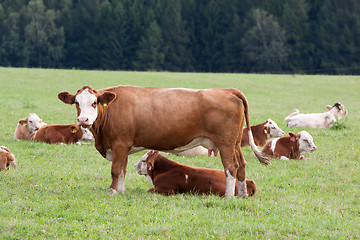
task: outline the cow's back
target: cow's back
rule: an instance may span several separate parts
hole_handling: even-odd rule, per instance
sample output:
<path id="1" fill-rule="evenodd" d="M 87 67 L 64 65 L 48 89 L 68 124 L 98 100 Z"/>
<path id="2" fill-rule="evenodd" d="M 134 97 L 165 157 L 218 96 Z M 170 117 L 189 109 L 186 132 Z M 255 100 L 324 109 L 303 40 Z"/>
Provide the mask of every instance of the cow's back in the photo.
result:
<path id="1" fill-rule="evenodd" d="M 39 129 L 33 137 L 32 140 L 49 143 L 49 144 L 64 143 L 76 143 L 82 136 L 82 132 L 80 128 L 74 124 L 69 125 L 55 124 L 49 124 Z M 76 129 L 78 130 L 76 131 L 72 131 L 72 127 Z"/>

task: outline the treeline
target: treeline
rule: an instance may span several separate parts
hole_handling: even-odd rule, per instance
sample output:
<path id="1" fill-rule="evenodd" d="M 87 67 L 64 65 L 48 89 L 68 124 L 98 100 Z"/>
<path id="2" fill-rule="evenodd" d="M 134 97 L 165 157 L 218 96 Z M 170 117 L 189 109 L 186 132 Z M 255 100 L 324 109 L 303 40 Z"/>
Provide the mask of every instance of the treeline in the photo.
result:
<path id="1" fill-rule="evenodd" d="M 240 72 L 338 74 L 360 74 L 360 1 L 355 0 L 217 0 L 38 0 L 1 0 L 0 5 L 0 66 L 55 68 L 99 69 L 114 70 L 151 70 L 213 72 Z"/>

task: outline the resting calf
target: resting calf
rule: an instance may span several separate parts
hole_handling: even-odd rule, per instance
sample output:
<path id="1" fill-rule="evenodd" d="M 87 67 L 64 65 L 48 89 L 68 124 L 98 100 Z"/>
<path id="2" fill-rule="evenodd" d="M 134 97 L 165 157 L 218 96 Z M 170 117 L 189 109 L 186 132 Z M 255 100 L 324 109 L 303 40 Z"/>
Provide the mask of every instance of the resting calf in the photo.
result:
<path id="1" fill-rule="evenodd" d="M 88 141 L 94 139 L 90 131 L 79 126 L 75 124 L 66 125 L 62 124 L 49 124 L 39 129 L 31 139 L 32 140 L 40 142 L 45 142 L 50 144 L 65 143 L 67 144 L 74 143 L 80 144 L 80 140 Z"/>
<path id="2" fill-rule="evenodd" d="M 33 113 L 30 113 L 29 116 L 24 119 L 20 119 L 17 126 L 15 130 L 14 137 L 17 140 L 21 140 L 19 139 L 26 140 L 30 140 L 30 138 L 34 135 L 36 131 L 40 129 L 41 127 L 46 125 L 47 124 L 41 121 L 43 120 L 39 118 L 37 114 Z"/>
<path id="3" fill-rule="evenodd" d="M 251 126 L 251 128 L 255 144 L 258 146 L 262 146 L 270 139 L 276 137 L 281 137 L 284 135 L 284 131 L 280 129 L 276 123 L 273 120 L 269 119 L 265 122 L 254 126 Z M 243 131 L 243 135 L 242 139 L 241 146 L 249 146 L 249 141 L 248 132 L 244 127 Z"/>
<path id="4" fill-rule="evenodd" d="M 251 128 L 255 144 L 258 146 L 263 146 L 269 139 L 277 137 L 280 137 L 284 135 L 284 131 L 278 127 L 278 126 L 273 120 L 269 119 L 263 123 L 253 126 L 251 126 Z M 198 146 L 198 147 L 193 148 L 180 153 L 178 153 L 178 155 L 185 156 L 196 156 L 208 154 L 210 157 L 212 153 L 216 156 L 219 152 L 216 150 L 208 150 L 202 146 Z M 241 144 L 242 148 L 244 146 L 250 146 L 249 141 L 248 130 L 247 128 L 243 128 L 243 134 Z"/>
<path id="5" fill-rule="evenodd" d="M 308 152 L 314 152 L 317 148 L 313 142 L 313 139 L 311 135 L 305 131 L 303 131 L 297 134 L 290 132 L 289 136 L 277 138 L 270 140 L 264 147 L 262 151 L 265 154 L 279 158 L 283 160 L 294 159 L 304 159 L 306 158 L 302 155 Z"/>
<path id="6" fill-rule="evenodd" d="M 11 152 L 8 148 L 4 146 L 0 146 L 0 168 L 1 170 L 5 170 L 9 168 L 10 164 L 15 170 L 16 168 L 16 163 L 14 155 Z"/>
<path id="7" fill-rule="evenodd" d="M 299 128 L 329 128 L 334 124 L 332 123 L 336 121 L 347 115 L 348 113 L 344 106 L 340 103 L 335 103 L 331 108 L 330 104 L 325 107 L 330 111 L 322 113 L 299 114 L 299 109 L 294 109 L 294 112 L 289 115 L 285 118 L 288 127 Z"/>
<path id="8" fill-rule="evenodd" d="M 224 196 L 226 191 L 226 176 L 223 170 L 189 167 L 170 160 L 160 154 L 156 151 L 148 151 L 135 166 L 135 170 L 141 175 L 145 175 L 149 181 L 153 184 L 154 188 L 149 189 L 149 192 L 154 192 L 167 195 L 172 194 L 192 192 L 202 194 L 213 194 L 221 196 Z M 246 179 L 246 184 L 239 186 L 246 188 L 248 196 L 253 196 L 256 192 L 256 186 L 254 182 Z M 235 188 L 236 195 L 238 191 L 238 186 L 236 183 Z"/>

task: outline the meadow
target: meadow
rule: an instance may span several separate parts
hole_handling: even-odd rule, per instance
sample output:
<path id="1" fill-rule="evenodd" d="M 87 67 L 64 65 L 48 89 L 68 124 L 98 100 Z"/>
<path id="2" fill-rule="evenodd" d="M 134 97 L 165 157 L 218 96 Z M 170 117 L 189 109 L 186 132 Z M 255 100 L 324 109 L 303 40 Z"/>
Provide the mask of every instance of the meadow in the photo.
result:
<path id="1" fill-rule="evenodd" d="M 0 98 L 2 105 L 0 109 L 0 144 L 9 147 L 17 159 L 18 170 L 0 171 L 0 239 L 236 239 L 360 239 L 360 76 L 285 75 L 145 72 L 133 72 L 0 68 Z M 237 88 L 243 91 L 248 99 L 250 110 L 250 124 L 255 125 L 271 118 L 286 132 L 299 132 L 303 129 L 287 128 L 284 119 L 296 107 L 305 113 L 326 111 L 325 107 L 339 101 L 344 104 L 349 113 L 337 129 L 306 129 L 313 137 L 318 148 L 313 154 L 306 154 L 307 159 L 303 161 L 290 160 L 284 161 L 274 159 L 270 166 L 261 165 L 248 147 L 242 149 L 247 163 L 247 178 L 255 182 L 258 190 L 255 196 L 244 199 L 224 199 L 216 196 L 183 194 L 172 196 L 163 196 L 146 192 L 152 186 L 146 179 L 135 172 L 134 166 L 145 152 L 130 155 L 128 164 L 124 194 L 109 195 L 108 190 L 111 182 L 110 169 L 112 164 L 100 156 L 93 145 L 52 145 L 27 141 L 15 141 L 13 136 L 18 120 L 33 112 L 41 117 L 48 124 L 68 124 L 76 122 L 76 106 L 64 105 L 57 97 L 58 92 L 67 91 L 73 93 L 86 84 L 98 89 L 118 85 L 200 88 Z M 219 156 L 183 157 L 170 155 L 170 159 L 192 166 L 223 169 Z"/>

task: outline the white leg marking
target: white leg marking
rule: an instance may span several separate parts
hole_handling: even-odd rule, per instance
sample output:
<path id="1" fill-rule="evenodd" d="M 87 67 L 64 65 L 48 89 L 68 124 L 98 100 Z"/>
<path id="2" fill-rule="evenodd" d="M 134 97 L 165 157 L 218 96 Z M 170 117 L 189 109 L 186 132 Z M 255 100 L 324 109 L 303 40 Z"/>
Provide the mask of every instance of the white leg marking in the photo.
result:
<path id="1" fill-rule="evenodd" d="M 189 177 L 186 173 L 185 176 L 185 181 L 187 184 L 188 181 L 188 177 Z"/>
<path id="2" fill-rule="evenodd" d="M 243 198 L 244 198 L 248 197 L 246 184 L 246 180 L 245 178 L 243 182 L 239 181 L 238 182 L 238 197 Z"/>
<path id="3" fill-rule="evenodd" d="M 280 160 L 288 160 L 290 159 L 285 156 L 281 156 Z"/>
<path id="4" fill-rule="evenodd" d="M 125 192 L 125 176 L 123 171 L 122 170 L 120 177 L 119 177 L 118 192 L 123 193 Z"/>
<path id="5" fill-rule="evenodd" d="M 226 170 L 226 187 L 225 198 L 230 198 L 234 196 L 235 194 L 235 189 L 236 179 L 231 175 L 229 170 Z"/>

